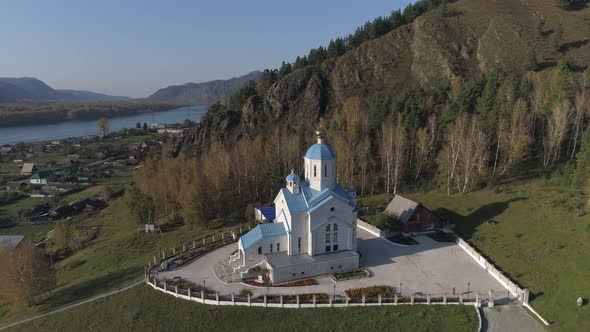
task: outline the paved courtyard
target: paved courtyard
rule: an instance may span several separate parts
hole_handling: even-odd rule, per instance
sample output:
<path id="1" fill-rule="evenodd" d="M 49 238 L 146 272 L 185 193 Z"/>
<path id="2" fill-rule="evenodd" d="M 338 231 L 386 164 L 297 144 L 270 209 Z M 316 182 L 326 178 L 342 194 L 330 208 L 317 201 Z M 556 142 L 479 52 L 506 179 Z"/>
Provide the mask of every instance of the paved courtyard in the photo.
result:
<path id="1" fill-rule="evenodd" d="M 420 244 L 412 246 L 397 245 L 358 228 L 358 248 L 361 254 L 360 264 L 371 272 L 371 277 L 334 283 L 328 276 L 315 278 L 319 285 L 299 287 L 268 287 L 269 294 L 280 294 L 325 293 L 332 294 L 335 286 L 336 295 L 343 295 L 346 289 L 379 285 L 390 285 L 398 291 L 401 283 L 401 294 L 420 293 L 434 295 L 450 294 L 454 286 L 458 292 L 467 292 L 468 285 L 473 298 L 475 290 L 485 295 L 491 290 L 496 291 L 496 297 L 506 296 L 507 292 L 502 286 L 457 245 L 453 243 L 439 243 L 425 236 L 414 237 Z M 227 259 L 237 248 L 237 244 L 232 244 L 209 253 L 178 270 L 159 273 L 159 279 L 173 278 L 177 276 L 201 285 L 204 281 L 207 288 L 214 289 L 223 294 L 239 293 L 244 288 L 251 288 L 256 296 L 267 292 L 266 288 L 248 286 L 241 283 L 224 283 L 215 274 L 213 269 L 216 264 Z"/>

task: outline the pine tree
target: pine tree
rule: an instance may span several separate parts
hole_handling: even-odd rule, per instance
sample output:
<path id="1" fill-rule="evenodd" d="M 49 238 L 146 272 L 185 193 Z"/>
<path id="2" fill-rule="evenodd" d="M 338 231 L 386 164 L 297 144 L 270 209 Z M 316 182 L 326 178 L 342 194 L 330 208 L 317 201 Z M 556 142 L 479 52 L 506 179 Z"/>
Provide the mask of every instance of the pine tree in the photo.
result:
<path id="1" fill-rule="evenodd" d="M 136 125 L 136 129 L 141 129 L 141 125 L 140 122 L 137 122 Z"/>

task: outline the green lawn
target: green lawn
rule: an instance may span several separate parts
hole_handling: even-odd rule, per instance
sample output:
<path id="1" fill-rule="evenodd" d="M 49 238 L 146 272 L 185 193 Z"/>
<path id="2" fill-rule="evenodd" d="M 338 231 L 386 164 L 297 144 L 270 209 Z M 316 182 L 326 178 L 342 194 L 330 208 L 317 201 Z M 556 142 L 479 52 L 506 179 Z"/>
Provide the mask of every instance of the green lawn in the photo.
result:
<path id="1" fill-rule="evenodd" d="M 127 330 L 144 331 L 187 331 L 191 330 L 208 331 L 317 331 L 321 330 L 338 331 L 466 331 L 476 331 L 478 322 L 475 310 L 469 306 L 405 306 L 303 309 L 288 309 L 220 306 L 209 306 L 174 298 L 142 285 L 124 292 L 47 317 L 18 326 L 14 331 L 57 331 L 61 330 L 72 331 L 96 330 L 101 331 L 123 331 Z"/>
<path id="2" fill-rule="evenodd" d="M 456 194 L 449 196 L 443 193 L 434 192 L 411 194 L 407 196 L 424 204 L 433 210 L 458 222 L 457 231 L 461 236 L 470 241 L 511 277 L 531 291 L 532 305 L 547 319 L 555 322 L 551 329 L 567 331 L 580 330 L 590 331 L 590 304 L 578 309 L 576 300 L 579 296 L 590 298 L 590 214 L 580 217 L 576 217 L 564 207 L 570 195 L 567 189 L 557 184 L 535 179 L 524 182 L 498 186 L 492 189 L 479 190 L 468 194 Z M 492 218 L 499 223 L 495 225 L 483 223 Z"/>

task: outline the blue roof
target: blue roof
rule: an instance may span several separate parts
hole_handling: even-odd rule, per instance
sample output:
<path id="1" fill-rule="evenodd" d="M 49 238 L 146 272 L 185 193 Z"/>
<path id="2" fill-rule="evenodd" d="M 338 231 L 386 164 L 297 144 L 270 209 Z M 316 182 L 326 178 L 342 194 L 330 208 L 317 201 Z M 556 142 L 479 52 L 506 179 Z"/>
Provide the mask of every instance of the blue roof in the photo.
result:
<path id="1" fill-rule="evenodd" d="M 286 178 L 286 181 L 299 182 L 300 180 L 299 176 L 293 173 L 289 174 Z"/>
<path id="2" fill-rule="evenodd" d="M 286 236 L 287 234 L 284 223 L 271 223 L 258 225 L 240 238 L 244 250 L 246 250 L 257 243 L 261 240 L 266 238 L 270 238 Z"/>
<path id="3" fill-rule="evenodd" d="M 258 206 L 255 208 L 261 211 L 261 213 L 266 220 L 274 220 L 275 218 L 275 208 L 272 206 Z"/>
<path id="4" fill-rule="evenodd" d="M 331 148 L 328 145 L 324 144 L 319 143 L 312 145 L 307 151 L 305 158 L 309 159 L 322 160 L 330 160 L 335 159 L 335 155 Z"/>

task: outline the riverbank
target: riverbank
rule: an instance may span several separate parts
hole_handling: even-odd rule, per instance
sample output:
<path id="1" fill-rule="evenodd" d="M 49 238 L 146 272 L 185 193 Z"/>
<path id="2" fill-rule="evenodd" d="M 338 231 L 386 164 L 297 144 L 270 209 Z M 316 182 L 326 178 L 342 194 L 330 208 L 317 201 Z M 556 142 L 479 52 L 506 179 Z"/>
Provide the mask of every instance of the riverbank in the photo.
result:
<path id="1" fill-rule="evenodd" d="M 138 114 L 165 111 L 187 106 L 182 104 L 150 102 L 136 101 L 119 101 L 115 102 L 66 103 L 44 103 L 38 104 L 0 103 L 0 127 L 28 126 L 42 124 L 53 124 L 66 121 L 81 121 L 96 120 L 102 117 L 112 118 L 117 117 L 137 115 Z"/>
<path id="2" fill-rule="evenodd" d="M 49 124 L 39 123 L 31 125 L 4 127 L 0 126 L 0 145 L 7 144 L 15 144 L 21 142 L 32 142 L 57 140 L 70 137 L 79 137 L 97 135 L 98 131 L 95 118 L 89 120 L 72 120 Z M 188 119 L 193 122 L 198 122 L 206 112 L 206 106 L 200 105 L 175 108 L 170 110 L 141 112 L 130 115 L 126 115 L 120 113 L 115 117 L 110 118 L 109 125 L 109 131 L 114 132 L 126 128 L 135 128 L 137 123 L 150 125 L 153 124 L 171 124 L 180 123 Z M 103 116 L 108 113 L 102 113 Z"/>

